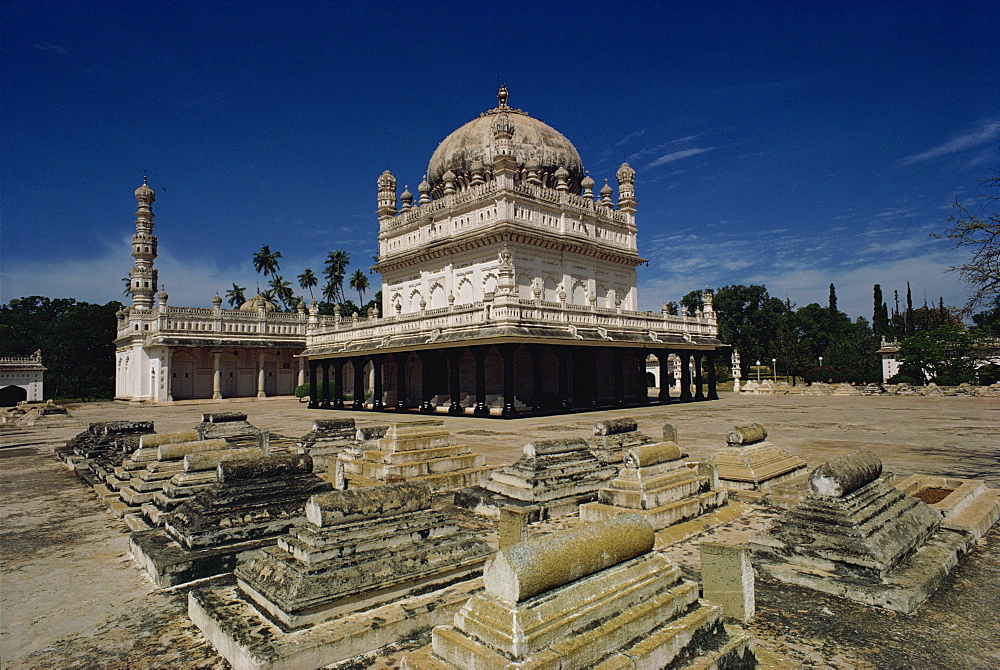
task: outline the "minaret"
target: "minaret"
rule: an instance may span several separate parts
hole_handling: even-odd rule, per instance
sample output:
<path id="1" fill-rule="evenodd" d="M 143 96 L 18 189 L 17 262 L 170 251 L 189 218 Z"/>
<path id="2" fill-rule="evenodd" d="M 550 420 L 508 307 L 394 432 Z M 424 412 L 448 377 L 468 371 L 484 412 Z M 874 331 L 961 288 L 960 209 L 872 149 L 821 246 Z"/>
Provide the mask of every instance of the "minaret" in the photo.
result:
<path id="1" fill-rule="evenodd" d="M 135 259 L 135 265 L 130 272 L 130 291 L 132 295 L 134 308 L 151 309 L 153 305 L 153 297 L 157 290 L 157 271 L 152 267 L 157 254 L 157 238 L 152 234 L 154 215 L 150 207 L 155 198 L 155 192 L 147 185 L 145 176 L 142 184 L 135 192 L 138 208 L 136 215 L 136 231 L 132 239 L 132 254 Z"/>

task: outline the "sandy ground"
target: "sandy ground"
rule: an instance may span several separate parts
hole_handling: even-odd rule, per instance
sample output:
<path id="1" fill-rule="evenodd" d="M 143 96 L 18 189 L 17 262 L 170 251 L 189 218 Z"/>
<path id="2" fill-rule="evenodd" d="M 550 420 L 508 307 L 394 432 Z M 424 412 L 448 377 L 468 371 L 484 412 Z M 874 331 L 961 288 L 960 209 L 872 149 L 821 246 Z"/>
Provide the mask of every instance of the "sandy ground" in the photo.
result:
<path id="1" fill-rule="evenodd" d="M 295 399 L 279 399 L 182 403 L 161 407 L 136 407 L 103 402 L 70 408 L 80 426 L 0 432 L 0 507 L 4 516 L 0 536 L 0 663 L 5 668 L 226 668 L 227 664 L 186 618 L 186 590 L 156 590 L 129 555 L 127 530 L 51 452 L 94 420 L 153 420 L 158 433 L 191 428 L 205 411 L 246 411 L 254 425 L 291 437 L 309 432 L 314 417 L 353 416 L 361 426 L 425 417 L 309 410 Z M 985 479 L 991 487 L 1000 487 L 1000 399 L 951 397 L 736 397 L 724 394 L 721 401 L 508 421 L 442 417 L 458 439 L 497 464 L 515 461 L 524 443 L 532 439 L 589 435 L 594 421 L 612 416 L 633 416 L 647 435 L 659 438 L 665 421 L 676 425 L 681 445 L 695 458 L 705 458 L 724 446 L 723 433 L 735 424 L 757 421 L 768 427 L 770 441 L 814 465 L 854 448 L 869 447 L 881 455 L 886 469 L 901 477 L 914 472 Z M 1000 530 L 996 526 L 913 616 L 895 614 L 784 585 L 758 581 L 758 617 L 748 626 L 761 646 L 816 668 L 1000 668 Z M 697 545 L 702 536 L 665 550 L 695 580 L 700 574 Z M 771 513 L 762 507 L 717 534 L 750 532 L 765 525 Z M 392 667 L 395 653 L 370 663 L 356 662 L 343 667 Z"/>

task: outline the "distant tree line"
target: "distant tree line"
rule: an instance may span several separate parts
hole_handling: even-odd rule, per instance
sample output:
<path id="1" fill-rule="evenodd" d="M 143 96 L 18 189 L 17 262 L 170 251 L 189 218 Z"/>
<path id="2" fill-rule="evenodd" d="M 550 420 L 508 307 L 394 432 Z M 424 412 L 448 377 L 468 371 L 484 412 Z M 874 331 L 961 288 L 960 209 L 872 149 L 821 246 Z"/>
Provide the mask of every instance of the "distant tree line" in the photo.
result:
<path id="1" fill-rule="evenodd" d="M 357 268 L 347 281 L 349 287 L 358 293 L 359 302 L 355 303 L 346 297 L 343 289 L 350 261 L 349 252 L 338 249 L 329 252 L 325 261 L 322 276 L 325 280 L 318 304 L 319 314 L 334 315 L 336 306 L 340 306 L 340 312 L 345 318 L 355 313 L 365 315 L 372 308 L 381 311 L 381 289 L 377 292 L 372 300 L 365 302 L 364 297 L 371 283 L 363 270 Z M 278 251 L 272 251 L 269 245 L 264 245 L 252 255 L 252 264 L 255 270 L 266 278 L 268 288 L 258 293 L 261 298 L 277 310 L 293 312 L 304 298 L 296 294 L 291 282 L 279 274 L 282 254 Z M 316 299 L 314 289 L 319 286 L 320 279 L 311 268 L 306 268 L 296 277 L 299 288 L 309 292 L 310 300 Z M 226 291 L 226 298 L 231 308 L 238 308 L 253 296 L 246 296 L 247 288 L 240 286 L 234 282 L 231 289 Z"/>
<path id="2" fill-rule="evenodd" d="M 27 356 L 40 349 L 42 353 L 42 363 L 47 369 L 44 375 L 44 398 L 49 399 L 76 399 L 91 400 L 112 398 L 114 393 L 115 349 L 114 343 L 117 329 L 116 313 L 123 305 L 115 300 L 104 305 L 92 304 L 71 299 L 30 296 L 9 301 L 6 305 L 0 305 L 0 356 Z"/>

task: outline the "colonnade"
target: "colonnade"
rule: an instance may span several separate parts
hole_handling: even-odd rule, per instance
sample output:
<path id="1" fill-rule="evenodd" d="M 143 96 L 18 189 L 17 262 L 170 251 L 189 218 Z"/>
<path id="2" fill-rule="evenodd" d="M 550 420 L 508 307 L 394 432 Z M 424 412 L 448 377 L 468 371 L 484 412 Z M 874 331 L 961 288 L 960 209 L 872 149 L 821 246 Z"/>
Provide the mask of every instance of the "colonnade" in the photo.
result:
<path id="1" fill-rule="evenodd" d="M 645 371 L 646 356 L 651 353 L 659 359 L 662 380 L 667 379 L 669 355 L 679 356 L 681 363 L 681 390 L 678 398 L 671 398 L 668 385 L 662 382 L 657 403 L 718 399 L 715 367 L 716 351 L 634 347 L 615 347 L 503 343 L 313 359 L 309 361 L 310 408 L 408 412 L 415 410 L 425 413 L 435 413 L 440 395 L 448 399 L 448 414 L 490 416 L 490 395 L 502 398 L 501 418 L 512 418 L 519 415 L 518 400 L 527 398 L 529 413 L 537 415 L 649 404 Z M 366 389 L 365 380 L 371 370 L 371 404 L 365 402 Z M 354 378 L 345 380 L 345 366 L 350 361 Z M 353 399 L 345 402 L 346 385 L 350 383 Z M 703 379 L 702 361 L 707 362 L 707 380 Z M 692 380 L 689 366 L 693 360 L 695 373 Z"/>

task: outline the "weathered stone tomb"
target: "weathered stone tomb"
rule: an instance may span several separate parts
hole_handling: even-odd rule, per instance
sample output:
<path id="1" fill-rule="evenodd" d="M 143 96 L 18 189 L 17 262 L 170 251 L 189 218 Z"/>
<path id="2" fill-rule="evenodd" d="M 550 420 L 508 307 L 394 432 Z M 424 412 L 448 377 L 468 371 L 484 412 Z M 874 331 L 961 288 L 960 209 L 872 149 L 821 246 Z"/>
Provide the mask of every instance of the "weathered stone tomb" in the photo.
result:
<path id="1" fill-rule="evenodd" d="M 687 467 L 686 456 L 674 441 L 633 447 L 627 450 L 623 467 L 615 478 L 598 492 L 598 501 L 580 505 L 581 521 L 596 521 L 627 512 L 639 514 L 656 530 L 677 524 L 704 514 L 725 504 L 727 497 L 726 490 L 718 487 L 714 472 L 714 465 L 706 463 L 694 468 Z"/>
<path id="2" fill-rule="evenodd" d="M 653 440 L 638 430 L 638 425 L 635 419 L 626 417 L 611 419 L 595 422 L 593 429 L 593 436 L 590 441 L 592 453 L 604 463 L 620 464 L 624 458 L 627 450 L 633 447 L 652 443 Z"/>
<path id="3" fill-rule="evenodd" d="M 912 613 L 937 586 L 968 548 L 969 535 L 942 527 L 940 514 L 918 499 L 904 494 L 880 478 L 883 463 L 873 451 L 863 449 L 832 460 L 815 469 L 808 479 L 809 492 L 805 501 L 775 519 L 768 528 L 750 539 L 755 568 L 772 578 L 891 610 Z"/>
<path id="4" fill-rule="evenodd" d="M 67 442 L 66 446 L 56 450 L 57 455 L 72 469 L 78 477 L 91 486 L 103 483 L 125 457 L 137 448 L 141 436 L 154 433 L 153 421 L 112 421 L 106 422 L 89 423 L 87 430 L 80 433 Z"/>
<path id="5" fill-rule="evenodd" d="M 299 453 L 309 454 L 313 460 L 316 471 L 335 472 L 337 456 L 347 447 L 358 445 L 357 430 L 354 418 L 339 418 L 337 419 L 316 419 L 313 423 L 312 430 L 301 437 L 297 443 Z"/>
<path id="6" fill-rule="evenodd" d="M 528 518 L 530 522 L 574 514 L 581 504 L 596 500 L 598 490 L 615 475 L 616 467 L 612 464 L 603 462 L 593 455 L 587 442 L 578 438 L 538 440 L 526 444 L 523 449 L 523 456 L 513 464 L 496 470 L 479 486 L 456 491 L 455 504 L 489 516 L 499 516 L 501 508 L 510 505 L 532 508 Z"/>
<path id="7" fill-rule="evenodd" d="M 699 600 L 699 585 L 682 579 L 679 569 L 662 555 L 653 552 L 654 530 L 639 515 L 623 514 L 604 521 L 522 541 L 498 552 L 487 564 L 484 573 L 485 592 L 475 594 L 455 616 L 452 624 L 435 627 L 430 648 L 404 656 L 403 667 L 415 670 L 478 670 L 543 668 L 582 669 L 740 668 L 753 668 L 756 662 L 748 635 L 730 633 L 721 621 L 721 607 Z"/>
<path id="8" fill-rule="evenodd" d="M 756 423 L 743 426 L 737 426 L 726 434 L 727 447 L 713 455 L 708 461 L 717 465 L 719 479 L 722 486 L 750 498 L 754 498 L 754 492 L 764 492 L 778 483 L 807 475 L 807 464 L 801 458 L 792 455 L 766 441 L 767 431 L 764 426 Z"/>
<path id="9" fill-rule="evenodd" d="M 276 542 L 276 538 L 293 526 L 304 523 L 305 505 L 311 495 L 332 490 L 332 485 L 313 474 L 311 459 L 306 455 L 267 455 L 221 462 L 216 467 L 216 482 L 180 505 L 165 519 L 163 528 L 133 533 L 130 542 L 132 552 L 158 586 L 171 586 L 230 571 L 235 567 L 237 554 Z"/>
<path id="10" fill-rule="evenodd" d="M 492 549 L 481 539 L 464 529 L 452 513 L 431 507 L 431 489 L 425 484 L 401 483 L 314 495 L 306 507 L 307 524 L 293 528 L 275 544 L 250 554 L 235 570 L 236 584 L 215 585 L 190 592 L 189 611 L 192 620 L 236 668 L 315 668 L 369 651 L 450 620 L 471 593 L 482 588 L 482 568 Z"/>
<path id="11" fill-rule="evenodd" d="M 456 489 L 476 485 L 489 475 L 489 468 L 485 467 L 485 456 L 473 453 L 468 446 L 454 444 L 454 438 L 446 429 L 442 420 L 421 420 L 417 421 L 391 423 L 383 436 L 376 438 L 374 450 L 365 448 L 359 457 L 356 452 L 346 451 L 338 455 L 336 477 L 338 488 L 357 488 L 381 483 L 414 482 L 425 483 L 436 491 Z"/>

